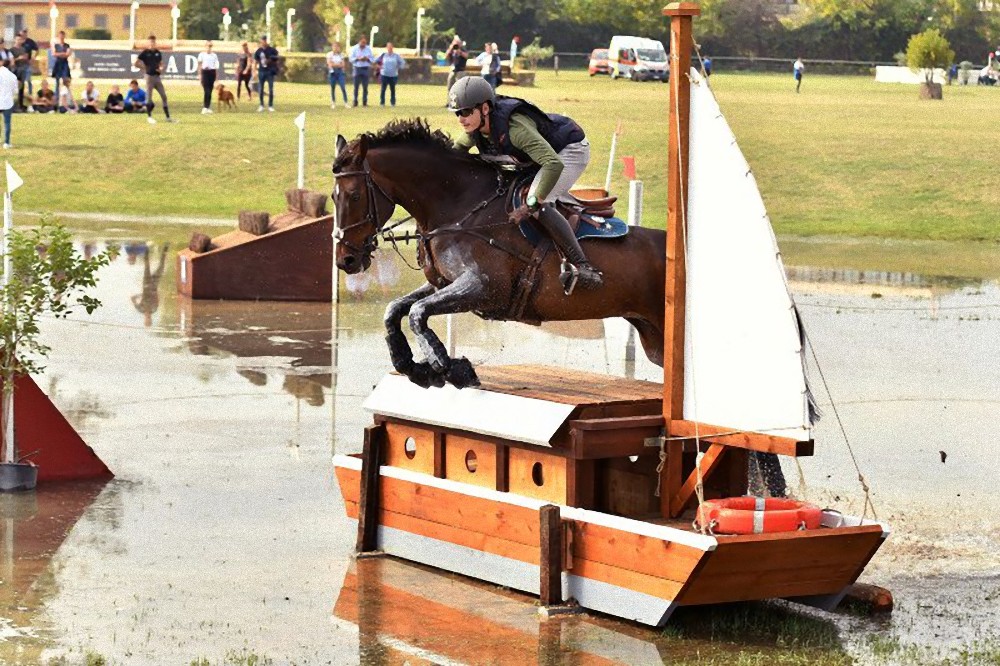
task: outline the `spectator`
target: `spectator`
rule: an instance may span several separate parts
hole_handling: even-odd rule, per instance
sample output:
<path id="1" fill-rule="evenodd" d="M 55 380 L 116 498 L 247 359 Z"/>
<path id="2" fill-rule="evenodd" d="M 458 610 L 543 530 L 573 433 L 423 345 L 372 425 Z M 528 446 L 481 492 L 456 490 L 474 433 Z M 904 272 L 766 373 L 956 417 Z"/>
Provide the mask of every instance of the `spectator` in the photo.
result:
<path id="1" fill-rule="evenodd" d="M 405 61 L 400 55 L 395 53 L 393 44 L 390 41 L 386 46 L 386 52 L 382 54 L 375 60 L 375 64 L 381 68 L 381 82 L 380 105 L 385 106 L 385 94 L 387 86 L 390 90 L 390 100 L 391 106 L 396 106 L 396 85 L 398 81 L 400 70 L 405 69 L 406 65 Z"/>
<path id="2" fill-rule="evenodd" d="M 15 46 L 11 50 L 13 66 L 11 68 L 18 80 L 18 100 L 16 108 L 20 113 L 31 108 L 25 105 L 24 100 L 26 81 L 30 80 L 30 62 L 28 59 L 28 52 L 24 45 L 25 38 L 23 34 L 19 33 L 15 38 Z"/>
<path id="3" fill-rule="evenodd" d="M 104 113 L 123 113 L 125 109 L 124 102 L 124 98 L 120 91 L 119 85 L 112 85 L 111 92 L 107 97 L 104 109 Z"/>
<path id="4" fill-rule="evenodd" d="M 36 112 L 43 113 L 53 112 L 55 109 L 55 98 L 53 90 L 49 86 L 48 79 L 43 79 L 41 85 L 39 92 L 35 98 L 33 107 Z"/>
<path id="5" fill-rule="evenodd" d="M 241 44 L 242 51 L 238 54 L 236 69 L 237 91 L 237 99 L 241 99 L 241 92 L 244 84 L 248 94 L 248 98 L 252 100 L 252 93 L 250 85 L 253 70 L 252 61 L 252 56 L 249 50 L 248 43 L 244 40 Z"/>
<path id="6" fill-rule="evenodd" d="M 712 73 L 713 62 L 711 58 L 706 56 L 703 61 L 703 67 L 706 77 L 710 77 Z"/>
<path id="7" fill-rule="evenodd" d="M 123 105 L 125 112 L 129 113 L 144 112 L 151 115 L 154 105 L 151 99 L 148 100 L 145 92 L 139 86 L 137 80 L 132 80 L 129 85 L 129 89 L 125 96 Z"/>
<path id="8" fill-rule="evenodd" d="M 468 53 L 465 49 L 465 43 L 461 41 L 460 37 L 456 35 L 452 41 L 446 52 L 445 58 L 452 66 L 447 79 L 447 90 L 450 90 L 460 74 L 465 72 L 468 58 Z M 444 105 L 447 109 L 448 104 Z"/>
<path id="9" fill-rule="evenodd" d="M 213 45 L 211 40 L 206 42 L 204 51 L 198 55 L 198 67 L 201 84 L 203 88 L 203 104 L 202 115 L 214 113 L 211 108 L 212 94 L 215 84 L 219 67 L 219 59 L 216 53 L 213 52 Z"/>
<path id="10" fill-rule="evenodd" d="M 28 65 L 26 83 L 29 96 L 34 94 L 32 81 L 33 67 L 39 48 L 38 44 L 29 37 L 27 28 L 21 30 L 21 34 L 24 38 L 24 42 L 23 46 L 27 52 L 28 58 Z"/>
<path id="11" fill-rule="evenodd" d="M 65 42 L 65 31 L 58 32 L 57 42 L 51 46 L 51 52 L 53 59 L 53 64 L 51 74 L 55 82 L 55 96 L 58 100 L 60 96 L 60 84 L 64 81 L 68 82 L 71 78 L 69 63 L 69 59 L 72 55 L 72 50 L 69 44 Z"/>
<path id="12" fill-rule="evenodd" d="M 77 113 L 78 109 L 73 97 L 70 84 L 70 80 L 68 77 L 63 79 L 63 86 L 60 90 L 57 85 L 57 107 L 60 113 Z"/>
<path id="13" fill-rule="evenodd" d="M 333 42 L 331 45 L 332 50 L 326 54 L 326 59 L 328 70 L 328 78 L 331 88 L 331 109 L 336 108 L 336 88 L 339 83 L 342 94 L 343 100 L 345 107 L 349 107 L 346 89 L 346 76 L 344 66 L 344 59 L 339 42 Z"/>
<path id="14" fill-rule="evenodd" d="M 496 88 L 502 85 L 502 66 L 500 52 L 496 43 L 490 43 L 492 56 L 490 67 L 492 78 L 493 87 Z"/>
<path id="15" fill-rule="evenodd" d="M 516 34 L 512 39 L 510 47 L 510 67 L 512 72 L 514 70 L 515 62 L 519 48 L 520 41 L 520 37 Z"/>
<path id="16" fill-rule="evenodd" d="M 264 84 L 268 83 L 268 111 L 273 112 L 274 83 L 277 72 L 279 54 L 275 48 L 269 45 L 266 37 L 262 36 L 259 42 L 259 47 L 254 54 L 254 59 L 258 74 L 258 79 L 260 102 L 257 112 L 264 112 Z"/>
<path id="17" fill-rule="evenodd" d="M 495 84 L 492 78 L 492 48 L 490 43 L 484 43 L 484 51 L 477 56 L 476 62 L 480 67 L 481 76 L 489 82 L 491 86 L 495 88 Z"/>
<path id="18" fill-rule="evenodd" d="M 799 93 L 802 81 L 804 70 L 804 64 L 801 58 L 799 56 L 793 65 L 793 70 L 794 76 L 796 83 L 796 92 Z"/>
<path id="19" fill-rule="evenodd" d="M 358 107 L 358 94 L 359 84 L 363 89 L 362 101 L 366 108 L 368 104 L 368 88 L 370 69 L 371 64 L 374 59 L 374 55 L 367 43 L 367 40 L 363 35 L 350 52 L 349 59 L 352 66 L 353 82 L 353 106 Z"/>
<path id="20" fill-rule="evenodd" d="M 80 101 L 79 110 L 82 113 L 86 113 L 95 114 L 100 113 L 99 102 L 99 93 L 92 81 L 87 81 L 83 95 Z"/>
<path id="21" fill-rule="evenodd" d="M 0 37 L 0 64 L 12 70 L 13 68 L 14 57 L 11 51 L 5 45 L 3 37 Z"/>
<path id="22" fill-rule="evenodd" d="M 152 91 L 156 90 L 160 96 L 165 116 L 167 122 L 175 122 L 170 116 L 166 92 L 161 80 L 162 64 L 162 54 L 157 47 L 155 35 L 149 35 L 149 46 L 138 55 L 134 64 L 137 68 L 141 63 L 145 72 L 145 77 L 147 104 L 147 122 L 154 125 L 157 121 L 152 117 L 153 103 Z"/>
<path id="23" fill-rule="evenodd" d="M 3 144 L 3 148 L 7 149 L 11 148 L 11 126 L 15 100 L 18 90 L 18 82 L 17 78 L 12 71 L 8 69 L 6 60 L 0 60 L 0 116 L 2 116 L 4 127 Z"/>

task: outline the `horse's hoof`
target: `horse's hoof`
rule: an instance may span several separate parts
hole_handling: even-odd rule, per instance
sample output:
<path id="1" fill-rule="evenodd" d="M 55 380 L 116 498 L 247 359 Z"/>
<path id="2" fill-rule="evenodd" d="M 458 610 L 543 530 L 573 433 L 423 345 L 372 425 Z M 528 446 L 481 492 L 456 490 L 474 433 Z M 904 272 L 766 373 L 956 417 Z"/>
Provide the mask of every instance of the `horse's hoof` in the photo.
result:
<path id="1" fill-rule="evenodd" d="M 429 388 L 432 384 L 432 378 L 438 373 L 433 373 L 430 367 L 427 363 L 413 363 L 410 372 L 406 373 L 407 378 L 413 383 L 423 388 Z"/>
<path id="2" fill-rule="evenodd" d="M 452 361 L 446 375 L 447 381 L 459 389 L 470 387 L 480 386 L 480 382 L 472 364 L 467 358 L 461 357 Z"/>

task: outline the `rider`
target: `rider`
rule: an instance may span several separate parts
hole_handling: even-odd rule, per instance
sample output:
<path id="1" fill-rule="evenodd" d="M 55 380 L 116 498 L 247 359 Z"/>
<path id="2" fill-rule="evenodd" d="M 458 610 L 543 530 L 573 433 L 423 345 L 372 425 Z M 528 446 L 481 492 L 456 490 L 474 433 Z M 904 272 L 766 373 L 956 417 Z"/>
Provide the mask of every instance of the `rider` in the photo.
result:
<path id="1" fill-rule="evenodd" d="M 523 99 L 496 95 L 488 82 L 481 77 L 468 76 L 456 82 L 449 91 L 449 108 L 455 112 L 465 134 L 455 142 L 457 148 L 467 151 L 475 146 L 482 155 L 509 155 L 521 161 L 539 165 L 540 169 L 530 186 L 525 205 L 536 217 L 567 260 L 561 279 L 570 292 L 574 281 L 586 289 L 594 289 L 603 285 L 602 274 L 590 264 L 568 222 L 554 205 L 557 198 L 567 193 L 586 168 L 590 157 L 589 144 L 581 127 L 572 118 L 546 113 Z"/>

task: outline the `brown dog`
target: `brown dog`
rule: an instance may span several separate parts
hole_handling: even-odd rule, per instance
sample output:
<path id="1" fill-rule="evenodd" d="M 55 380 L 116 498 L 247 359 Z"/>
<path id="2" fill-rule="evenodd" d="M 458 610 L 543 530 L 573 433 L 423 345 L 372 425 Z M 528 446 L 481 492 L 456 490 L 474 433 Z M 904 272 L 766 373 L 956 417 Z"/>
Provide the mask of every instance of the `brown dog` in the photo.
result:
<path id="1" fill-rule="evenodd" d="M 219 84 L 216 88 L 218 101 L 217 106 L 220 113 L 224 103 L 227 108 L 234 109 L 236 108 L 236 101 L 232 92 L 225 89 L 224 84 Z"/>

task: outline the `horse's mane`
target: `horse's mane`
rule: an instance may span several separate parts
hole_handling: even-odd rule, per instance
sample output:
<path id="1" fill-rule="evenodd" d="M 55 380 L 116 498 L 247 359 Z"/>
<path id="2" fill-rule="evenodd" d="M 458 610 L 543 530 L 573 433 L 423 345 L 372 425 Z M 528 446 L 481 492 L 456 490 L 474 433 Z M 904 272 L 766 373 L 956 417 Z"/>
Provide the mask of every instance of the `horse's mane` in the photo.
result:
<path id="1" fill-rule="evenodd" d="M 452 152 L 460 152 L 453 147 L 453 142 L 449 135 L 439 129 L 432 130 L 427 120 L 420 118 L 412 118 L 408 119 L 397 119 L 390 122 L 380 130 L 363 134 L 368 140 L 369 149 L 404 144 L 412 144 L 417 143 L 435 147 Z M 358 138 L 351 142 L 351 147 L 356 146 Z"/>

